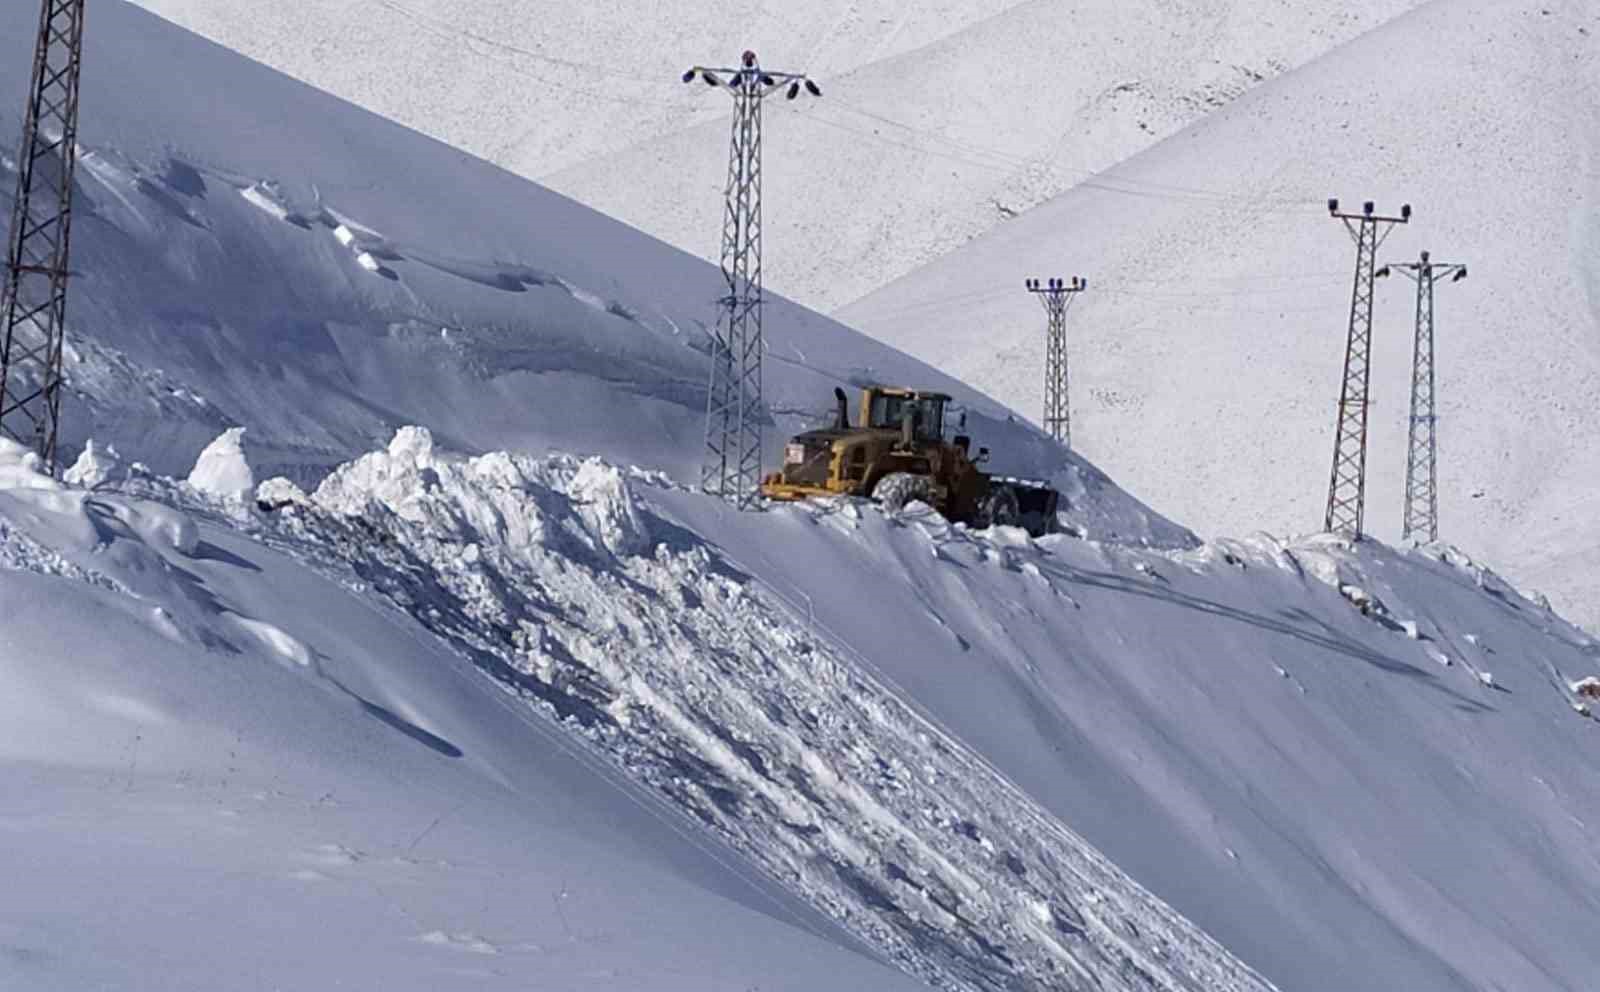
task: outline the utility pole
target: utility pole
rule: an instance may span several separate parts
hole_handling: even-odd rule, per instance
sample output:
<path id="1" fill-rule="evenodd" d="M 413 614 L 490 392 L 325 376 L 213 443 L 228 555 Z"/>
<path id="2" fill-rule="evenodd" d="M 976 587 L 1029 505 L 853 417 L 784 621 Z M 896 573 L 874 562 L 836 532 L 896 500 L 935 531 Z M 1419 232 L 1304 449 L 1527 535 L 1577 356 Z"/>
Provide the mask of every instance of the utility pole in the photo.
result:
<path id="1" fill-rule="evenodd" d="M 1071 449 L 1071 430 L 1068 385 L 1068 359 L 1065 334 L 1065 314 L 1073 299 L 1087 288 L 1086 280 L 1074 276 L 1070 282 L 1057 277 L 1042 281 L 1033 277 L 1024 281 L 1027 291 L 1038 296 L 1048 316 L 1045 376 L 1044 423 L 1054 439 Z"/>
<path id="2" fill-rule="evenodd" d="M 792 101 L 803 88 L 812 96 L 821 96 L 819 87 L 803 74 L 771 72 L 760 67 L 755 52 L 745 51 L 737 68 L 692 67 L 681 76 L 686 84 L 698 78 L 731 94 L 734 102 L 720 263 L 726 289 L 713 342 L 707 406 L 705 459 L 701 475 L 701 488 L 744 510 L 755 503 L 761 475 L 762 361 L 762 239 L 761 182 L 762 104 L 766 97 L 782 89 Z"/>
<path id="3" fill-rule="evenodd" d="M 65 300 L 67 287 L 73 180 L 76 162 L 78 102 L 85 0 L 42 0 L 29 99 L 26 104 L 0 317 L 4 338 L 0 358 L 0 433 L 35 449 L 43 460 L 46 470 L 54 474 L 61 398 Z"/>
<path id="4" fill-rule="evenodd" d="M 1373 201 L 1364 202 L 1361 214 L 1340 212 L 1338 199 L 1328 199 L 1329 215 L 1342 221 L 1356 246 L 1356 261 L 1334 451 L 1324 529 L 1359 541 L 1363 534 L 1374 279 L 1377 249 L 1397 224 L 1407 223 L 1412 213 L 1409 204 L 1402 206 L 1399 217 L 1375 215 Z"/>
<path id="5" fill-rule="evenodd" d="M 1402 540 L 1408 540 L 1416 535 L 1429 542 L 1438 540 L 1437 467 L 1434 345 L 1434 287 L 1438 278 L 1446 276 L 1451 283 L 1466 279 L 1467 267 L 1463 264 L 1431 262 L 1429 252 L 1423 251 L 1416 263 L 1390 263 L 1377 272 L 1380 277 L 1396 269 L 1415 282 L 1417 287 L 1414 352 L 1411 391 L 1405 503 Z"/>

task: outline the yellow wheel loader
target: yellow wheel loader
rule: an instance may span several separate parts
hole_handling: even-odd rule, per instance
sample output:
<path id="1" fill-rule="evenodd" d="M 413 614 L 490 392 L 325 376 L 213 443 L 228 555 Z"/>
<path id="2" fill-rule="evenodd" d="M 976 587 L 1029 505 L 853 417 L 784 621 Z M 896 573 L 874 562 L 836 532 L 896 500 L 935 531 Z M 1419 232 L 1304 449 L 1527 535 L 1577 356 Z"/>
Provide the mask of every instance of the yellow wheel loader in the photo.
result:
<path id="1" fill-rule="evenodd" d="M 951 397 L 941 393 L 877 386 L 862 390 L 857 424 L 851 425 L 846 394 L 835 388 L 837 409 L 833 426 L 801 433 L 787 442 L 783 469 L 764 478 L 760 492 L 768 499 L 784 501 L 839 495 L 872 498 L 891 511 L 917 500 L 926 503 L 950 520 L 981 528 L 993 525 L 1020 526 L 1036 536 L 1055 530 L 1058 493 L 1048 486 L 989 475 L 978 467 L 988 459 L 988 449 L 980 448 L 975 456 L 970 453 L 970 438 L 959 434 L 945 441 L 945 409 Z"/>

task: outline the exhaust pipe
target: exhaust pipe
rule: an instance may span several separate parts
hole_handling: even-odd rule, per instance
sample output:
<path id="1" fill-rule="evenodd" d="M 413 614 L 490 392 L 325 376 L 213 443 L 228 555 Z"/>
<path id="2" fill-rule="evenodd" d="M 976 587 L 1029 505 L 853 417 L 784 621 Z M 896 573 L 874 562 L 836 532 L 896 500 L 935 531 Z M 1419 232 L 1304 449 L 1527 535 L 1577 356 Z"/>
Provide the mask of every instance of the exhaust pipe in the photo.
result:
<path id="1" fill-rule="evenodd" d="M 850 428 L 847 397 L 843 389 L 835 386 L 834 393 L 837 405 L 836 422 L 836 428 L 840 430 L 846 430 Z"/>

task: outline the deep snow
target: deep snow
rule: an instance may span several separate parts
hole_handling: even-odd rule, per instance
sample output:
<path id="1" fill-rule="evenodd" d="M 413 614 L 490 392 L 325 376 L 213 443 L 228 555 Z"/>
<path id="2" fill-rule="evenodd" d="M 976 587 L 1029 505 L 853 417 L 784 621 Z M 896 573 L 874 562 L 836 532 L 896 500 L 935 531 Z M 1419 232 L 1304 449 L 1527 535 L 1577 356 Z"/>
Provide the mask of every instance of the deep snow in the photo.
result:
<path id="1" fill-rule="evenodd" d="M 824 412 L 833 382 L 878 376 L 948 385 L 1003 460 L 1067 488 L 1075 537 L 955 529 L 917 509 L 893 518 L 848 500 L 739 515 L 679 487 L 697 443 L 701 351 L 691 345 L 715 277 L 706 267 L 580 207 L 318 95 L 116 4 L 97 8 L 85 96 L 85 171 L 72 324 L 73 446 L 97 434 L 72 477 L 95 492 L 60 488 L 15 465 L 0 473 L 1 577 L 18 607 L 3 626 L 0 770 L 4 868 L 30 899 L 0 902 L 0 979 L 63 989 L 160 972 L 176 986 L 367 983 L 433 988 L 550 976 L 556 984 L 882 988 L 903 981 L 861 952 L 947 987 L 1052 987 L 1079 980 L 1109 988 L 1582 988 L 1599 963 L 1584 926 L 1596 913 L 1594 732 L 1581 688 L 1600 668 L 1595 642 L 1457 551 L 1264 539 L 1201 545 L 968 389 L 785 302 L 772 305 L 775 433 Z M 223 475 L 264 479 L 251 502 L 178 479 L 218 435 Z"/>
<path id="2" fill-rule="evenodd" d="M 8 447 L 0 474 L 0 571 L 9 615 L 0 637 L 0 821 L 0 986 L 19 989 L 525 988 L 530 978 L 566 987 L 633 989 L 916 987 L 858 953 L 856 945 L 686 821 L 500 693 L 421 626 L 368 593 L 349 571 L 329 577 L 240 533 L 227 509 L 171 482 L 148 481 L 167 502 L 59 487 L 17 465 Z M 200 515 L 173 508 L 188 499 Z"/>
<path id="3" fill-rule="evenodd" d="M 1075 446 L 1124 485 L 1203 534 L 1309 531 L 1323 522 L 1351 288 L 1353 245 L 1321 204 L 1331 195 L 1356 209 L 1368 198 L 1390 212 L 1409 201 L 1416 214 L 1384 244 L 1381 261 L 1414 261 L 1426 249 L 1437 261 L 1468 263 L 1469 279 L 1439 286 L 1436 297 L 1441 536 L 1482 556 L 1595 630 L 1600 620 L 1600 329 L 1595 153 L 1600 137 L 1600 13 L 1589 3 L 1441 0 L 1421 7 L 1251 92 L 1101 176 L 840 312 L 845 321 L 946 368 L 1037 419 L 1042 407 L 1043 317 L 1020 285 L 1023 275 L 1085 275 L 1091 285 L 1068 316 Z M 1413 283 L 1395 277 L 1377 282 L 1368 517 L 1370 532 L 1384 541 L 1400 539 L 1414 308 Z M 1134 202 L 1105 188 L 1130 183 L 1220 191 Z"/>
<path id="4" fill-rule="evenodd" d="M 715 268 L 540 187 L 361 111 L 185 33 L 127 4 L 114 2 L 95 14 L 97 30 L 87 32 L 72 294 L 66 365 L 73 398 L 64 419 L 67 462 L 91 435 L 167 475 L 186 474 L 199 450 L 226 427 L 245 426 L 244 449 L 262 477 L 285 473 L 305 483 L 409 423 L 423 423 L 457 449 L 600 452 L 616 460 L 694 478 L 703 447 L 707 338 L 722 278 Z M 1092 466 L 1058 449 L 1000 405 L 931 368 L 778 297 L 766 305 L 767 465 L 791 433 L 832 417 L 832 388 L 881 381 L 945 389 L 957 397 L 976 442 L 993 448 L 1001 472 L 1054 478 L 1083 508 L 1082 525 L 1095 532 L 1181 544 L 1193 538 L 1123 494 Z M 0 85 L 25 88 L 25 61 L 0 62 Z M 32 18 L 22 5 L 4 11 L 20 43 Z M 0 104 L 0 127 L 15 127 L 15 108 Z M 160 67 L 184 66 L 182 88 Z M 15 181 L 8 158 L 0 166 L 0 184 Z"/>

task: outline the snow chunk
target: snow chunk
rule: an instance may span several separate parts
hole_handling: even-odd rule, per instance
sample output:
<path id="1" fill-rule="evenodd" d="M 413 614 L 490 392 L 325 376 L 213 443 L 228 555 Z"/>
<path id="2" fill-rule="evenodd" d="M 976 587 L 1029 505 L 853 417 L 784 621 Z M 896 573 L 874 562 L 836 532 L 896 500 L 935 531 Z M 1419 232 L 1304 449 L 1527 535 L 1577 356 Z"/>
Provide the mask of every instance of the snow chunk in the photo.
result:
<path id="1" fill-rule="evenodd" d="M 125 473 L 125 464 L 113 445 L 101 445 L 89 438 L 86 442 L 84 449 L 72 466 L 63 474 L 63 480 L 70 485 L 87 489 L 95 488 L 120 473 Z"/>
<path id="2" fill-rule="evenodd" d="M 0 489 L 23 489 L 58 490 L 62 487 L 45 473 L 43 461 L 36 452 L 11 439 L 0 438 Z"/>
<path id="3" fill-rule="evenodd" d="M 220 497 L 246 497 L 255 487 L 253 472 L 242 450 L 243 427 L 234 427 L 223 432 L 203 450 L 187 480 L 196 490 Z"/>
<path id="4" fill-rule="evenodd" d="M 199 534 L 197 526 L 191 517 L 179 510 L 153 503 L 145 503 L 138 506 L 121 506 L 116 514 L 147 544 L 156 547 L 166 546 L 187 557 L 194 555 L 199 543 Z"/>
<path id="5" fill-rule="evenodd" d="M 309 498 L 301 488 L 289 479 L 282 477 L 275 477 L 260 484 L 256 489 L 255 498 L 258 505 L 264 509 L 273 510 L 290 505 L 305 505 L 310 502 Z"/>
<path id="6" fill-rule="evenodd" d="M 233 623 L 257 641 L 273 655 L 301 667 L 312 667 L 313 653 L 305 644 L 275 625 L 231 613 Z"/>
<path id="7" fill-rule="evenodd" d="M 401 517 L 417 523 L 428 522 L 429 514 L 421 505 L 438 480 L 432 435 L 425 427 L 407 426 L 398 430 L 384 451 L 371 452 L 341 466 L 322 481 L 313 497 L 317 504 L 331 511 L 346 514 L 361 514 L 373 501 L 385 505 Z"/>
<path id="8" fill-rule="evenodd" d="M 418 465 L 430 464 L 433 460 L 434 442 L 431 433 L 427 428 L 418 426 L 407 426 L 399 428 L 387 447 L 390 458 Z"/>
<path id="9" fill-rule="evenodd" d="M 1600 678 L 1592 676 L 1570 683 L 1570 688 L 1573 693 L 1579 696 L 1600 700 Z"/>
<path id="10" fill-rule="evenodd" d="M 641 554 L 650 548 L 651 537 L 633 497 L 627 477 L 618 469 L 596 458 L 589 458 L 582 463 L 568 485 L 568 495 L 579 508 L 580 514 L 604 546 L 615 555 L 624 556 Z"/>

